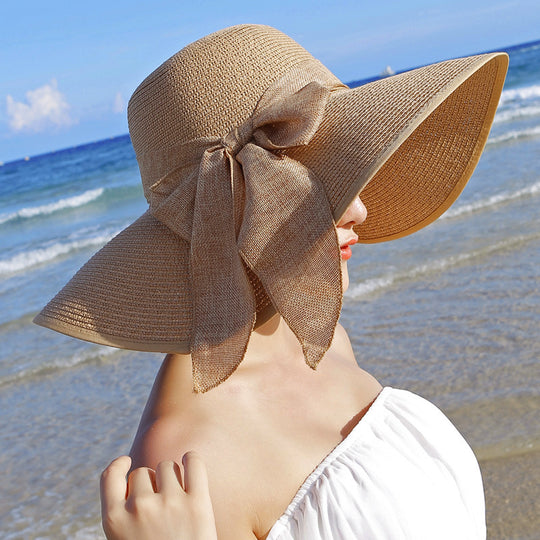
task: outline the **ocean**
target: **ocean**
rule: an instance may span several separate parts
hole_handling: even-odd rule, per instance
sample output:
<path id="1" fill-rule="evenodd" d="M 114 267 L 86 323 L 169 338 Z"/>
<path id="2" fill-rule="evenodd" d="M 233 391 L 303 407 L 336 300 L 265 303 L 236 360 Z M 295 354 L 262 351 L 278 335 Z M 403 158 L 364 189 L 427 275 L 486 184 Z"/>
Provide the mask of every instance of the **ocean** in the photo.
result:
<path id="1" fill-rule="evenodd" d="M 491 134 L 477 170 L 459 200 L 442 218 L 417 234 L 388 244 L 355 246 L 349 268 L 352 283 L 347 293 L 341 322 L 349 331 L 359 364 L 386 385 L 409 389 L 433 401 L 450 417 L 470 443 L 480 461 L 485 483 L 489 537 L 493 539 L 537 539 L 540 529 L 540 395 L 540 283 L 538 275 L 540 255 L 540 41 L 509 48 L 510 70 Z M 113 457 L 127 452 L 162 355 L 117 350 L 79 341 L 33 325 L 32 318 L 94 252 L 146 210 L 134 153 L 127 135 L 0 165 L 0 437 L 0 468 L 4 476 L 0 493 L 0 530 L 3 539 L 101 539 L 98 484 L 100 472 Z"/>

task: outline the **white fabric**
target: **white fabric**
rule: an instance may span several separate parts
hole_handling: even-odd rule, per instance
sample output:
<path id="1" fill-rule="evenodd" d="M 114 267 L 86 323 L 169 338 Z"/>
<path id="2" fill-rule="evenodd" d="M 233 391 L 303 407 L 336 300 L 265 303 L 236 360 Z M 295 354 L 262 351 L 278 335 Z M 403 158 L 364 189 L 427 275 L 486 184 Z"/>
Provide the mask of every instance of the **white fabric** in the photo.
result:
<path id="1" fill-rule="evenodd" d="M 478 463 L 471 449 L 453 425 L 438 408 L 426 400 L 410 392 L 385 387 L 366 414 L 346 438 L 325 459 L 306 480 L 287 509 L 268 534 L 267 540 L 369 540 L 373 539 L 444 540 L 486 539 L 483 487 Z"/>

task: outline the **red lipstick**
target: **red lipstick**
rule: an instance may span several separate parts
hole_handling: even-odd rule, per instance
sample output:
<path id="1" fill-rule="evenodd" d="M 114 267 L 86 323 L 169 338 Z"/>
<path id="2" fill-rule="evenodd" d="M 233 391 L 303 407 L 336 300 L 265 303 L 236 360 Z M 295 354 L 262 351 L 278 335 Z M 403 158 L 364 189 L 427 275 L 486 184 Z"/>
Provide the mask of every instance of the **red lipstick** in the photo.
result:
<path id="1" fill-rule="evenodd" d="M 341 254 L 341 259 L 345 261 L 349 260 L 352 256 L 351 246 L 357 243 L 357 238 L 353 238 L 344 244 L 340 246 Z"/>

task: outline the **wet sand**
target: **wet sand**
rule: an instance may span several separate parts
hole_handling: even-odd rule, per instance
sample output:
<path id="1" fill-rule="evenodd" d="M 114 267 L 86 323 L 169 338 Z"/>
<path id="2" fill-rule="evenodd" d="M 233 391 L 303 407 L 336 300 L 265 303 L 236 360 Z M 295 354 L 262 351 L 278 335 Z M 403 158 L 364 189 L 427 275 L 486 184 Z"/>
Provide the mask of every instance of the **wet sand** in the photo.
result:
<path id="1" fill-rule="evenodd" d="M 540 452 L 531 452 L 515 456 L 485 460 L 480 461 L 485 490 L 488 536 L 488 540 L 537 540 L 540 536 Z"/>

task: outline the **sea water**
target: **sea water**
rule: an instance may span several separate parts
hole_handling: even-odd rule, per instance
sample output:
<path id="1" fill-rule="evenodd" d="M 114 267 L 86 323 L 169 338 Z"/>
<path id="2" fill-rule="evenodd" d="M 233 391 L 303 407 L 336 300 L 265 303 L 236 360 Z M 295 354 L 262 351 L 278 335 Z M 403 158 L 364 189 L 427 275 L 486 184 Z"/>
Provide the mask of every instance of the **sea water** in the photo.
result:
<path id="1" fill-rule="evenodd" d="M 540 287 L 538 273 L 540 261 L 540 46 L 539 42 L 510 48 L 510 70 L 490 137 L 477 170 L 457 203 L 437 222 L 409 238 L 386 244 L 355 246 L 350 264 L 351 285 L 347 293 L 341 322 L 349 331 L 359 364 L 377 377 L 383 384 L 406 388 L 427 397 L 443 409 L 466 436 L 482 464 L 488 497 L 488 521 L 492 538 L 534 538 L 540 496 L 534 471 L 540 463 L 540 430 L 539 423 Z M 128 352 L 78 341 L 31 324 L 32 318 L 94 252 L 146 210 L 134 153 L 128 135 L 5 164 L 0 167 L 0 469 L 3 475 L 0 491 L 0 529 L 2 538 L 100 538 L 98 475 L 112 458 L 127 451 L 162 356 L 156 354 Z M 499 521 L 501 514 L 515 533 L 512 537 Z"/>

